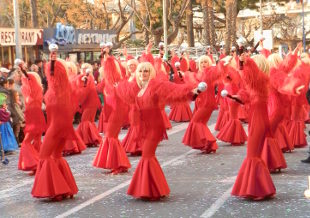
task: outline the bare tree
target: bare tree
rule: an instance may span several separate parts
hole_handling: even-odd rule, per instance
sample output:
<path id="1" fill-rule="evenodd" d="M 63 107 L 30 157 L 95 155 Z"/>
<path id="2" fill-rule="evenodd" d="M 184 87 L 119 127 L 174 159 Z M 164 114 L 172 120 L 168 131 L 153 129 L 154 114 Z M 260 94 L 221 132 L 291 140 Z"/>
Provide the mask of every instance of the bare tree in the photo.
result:
<path id="1" fill-rule="evenodd" d="M 144 15 L 141 11 L 137 11 L 137 10 L 128 0 L 124 0 L 125 3 L 131 8 L 132 8 L 137 18 L 141 23 L 142 25 L 152 36 L 154 38 L 155 44 L 159 43 L 163 34 L 163 29 L 162 25 L 156 27 L 155 24 L 156 23 L 153 14 L 152 15 L 150 4 L 153 2 L 145 0 L 140 2 L 143 6 L 146 9 L 142 12 L 145 12 L 147 17 L 148 17 L 149 23 L 145 23 L 145 19 L 143 19 Z M 182 0 L 180 10 L 176 11 L 175 12 L 175 6 L 172 1 L 173 0 L 169 0 L 167 8 L 168 8 L 168 29 L 171 30 L 168 34 L 168 44 L 169 44 L 177 37 L 182 18 L 190 1 L 191 0 Z"/>
<path id="2" fill-rule="evenodd" d="M 207 0 L 206 0 L 202 2 L 203 19 L 204 20 L 203 25 L 204 42 L 209 45 L 211 44 L 210 35 L 210 27 L 209 23 L 210 23 L 209 17 L 209 13 L 207 4 Z"/>
<path id="3" fill-rule="evenodd" d="M 133 15 L 135 11 L 131 11 L 127 17 L 125 14 L 127 7 L 122 8 L 120 0 L 118 0 L 118 14 L 119 16 L 117 20 L 111 29 L 114 29 L 116 32 L 116 36 L 114 39 L 114 43 L 113 47 L 116 48 L 117 48 L 121 47 L 122 43 L 130 38 L 131 38 L 131 36 L 137 33 L 142 33 L 143 31 L 143 29 L 139 31 L 132 32 L 127 35 L 125 35 L 121 40 L 120 38 L 120 34 L 124 27 L 129 21 Z"/>
<path id="4" fill-rule="evenodd" d="M 35 28 L 39 27 L 38 26 L 38 21 L 37 6 L 37 0 L 30 0 L 30 4 L 31 18 L 32 27 Z"/>
<path id="5" fill-rule="evenodd" d="M 194 47 L 195 42 L 194 37 L 194 33 L 193 16 L 192 5 L 192 1 L 190 1 L 187 7 L 186 12 L 186 16 L 187 32 L 187 42 L 189 47 Z"/>

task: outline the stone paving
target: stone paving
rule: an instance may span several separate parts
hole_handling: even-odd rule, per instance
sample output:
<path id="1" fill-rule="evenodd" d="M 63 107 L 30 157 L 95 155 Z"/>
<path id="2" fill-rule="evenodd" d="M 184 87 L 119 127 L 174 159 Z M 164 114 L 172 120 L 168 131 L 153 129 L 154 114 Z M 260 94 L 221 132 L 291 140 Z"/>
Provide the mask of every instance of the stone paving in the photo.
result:
<path id="1" fill-rule="evenodd" d="M 307 148 L 297 149 L 293 152 L 285 154 L 288 167 L 280 173 L 271 175 L 277 190 L 276 198 L 266 201 L 258 202 L 240 199 L 230 196 L 230 190 L 246 153 L 246 146 L 239 146 L 233 147 L 222 142 L 218 141 L 219 148 L 216 154 L 206 155 L 181 144 L 187 123 L 173 123 L 173 128 L 169 135 L 169 140 L 161 142 L 156 153 L 164 172 L 171 190 L 170 196 L 158 202 L 149 202 L 135 199 L 126 194 L 129 182 L 140 157 L 130 157 L 132 167 L 128 173 L 114 176 L 106 174 L 105 170 L 94 168 L 91 164 L 97 148 L 88 148 L 83 154 L 66 157 L 77 183 L 79 191 L 75 197 L 61 202 L 54 202 L 32 198 L 30 194 L 34 178 L 23 172 L 17 170 L 18 153 L 8 156 L 10 162 L 8 166 L 0 165 L 0 217 L 116 217 L 310 217 L 310 200 L 306 199 L 303 194 L 308 185 L 308 178 L 310 165 L 301 163 L 300 160 L 306 157 Z M 209 123 L 210 129 L 214 128 L 217 112 L 214 112 Z M 123 138 L 127 131 L 122 130 L 119 138 Z"/>

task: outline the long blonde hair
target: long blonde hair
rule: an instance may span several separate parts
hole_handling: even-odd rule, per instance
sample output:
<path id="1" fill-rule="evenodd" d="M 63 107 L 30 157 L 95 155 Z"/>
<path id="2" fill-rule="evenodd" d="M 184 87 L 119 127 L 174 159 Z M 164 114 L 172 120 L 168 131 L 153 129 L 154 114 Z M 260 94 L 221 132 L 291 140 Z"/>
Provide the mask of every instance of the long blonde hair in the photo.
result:
<path id="1" fill-rule="evenodd" d="M 268 60 L 270 68 L 275 68 L 279 66 L 279 65 L 283 60 L 283 59 L 278 53 L 274 53 L 268 56 Z"/>
<path id="2" fill-rule="evenodd" d="M 255 55 L 251 57 L 254 61 L 259 69 L 261 71 L 265 74 L 269 76 L 269 68 L 270 70 L 269 64 L 267 60 L 264 55 L 258 54 L 259 55 Z"/>
<path id="3" fill-rule="evenodd" d="M 208 66 L 212 66 L 212 61 L 210 57 L 206 55 L 202 55 L 199 59 L 199 71 L 203 70 L 201 68 L 201 64 L 203 61 L 207 61 L 208 65 Z"/>
<path id="4" fill-rule="evenodd" d="M 136 75 L 136 79 L 137 83 L 140 88 L 142 87 L 142 82 L 137 74 L 141 71 L 146 70 L 148 70 L 150 73 L 149 81 L 150 80 L 154 78 L 155 78 L 156 74 L 155 70 L 152 64 L 148 62 L 143 62 L 141 63 L 137 66 Z"/>

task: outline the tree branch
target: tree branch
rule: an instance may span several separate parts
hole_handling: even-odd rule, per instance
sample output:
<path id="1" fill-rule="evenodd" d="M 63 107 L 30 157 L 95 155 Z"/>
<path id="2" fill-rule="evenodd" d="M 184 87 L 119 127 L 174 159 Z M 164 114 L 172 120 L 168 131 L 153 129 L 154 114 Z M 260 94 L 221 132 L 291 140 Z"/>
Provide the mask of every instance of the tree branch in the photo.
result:
<path id="1" fill-rule="evenodd" d="M 125 3 L 134 11 L 135 15 L 139 20 L 147 31 L 151 33 L 151 30 L 144 21 L 141 17 L 137 11 L 135 7 L 134 7 L 130 4 L 126 1 L 128 0 L 124 0 Z"/>

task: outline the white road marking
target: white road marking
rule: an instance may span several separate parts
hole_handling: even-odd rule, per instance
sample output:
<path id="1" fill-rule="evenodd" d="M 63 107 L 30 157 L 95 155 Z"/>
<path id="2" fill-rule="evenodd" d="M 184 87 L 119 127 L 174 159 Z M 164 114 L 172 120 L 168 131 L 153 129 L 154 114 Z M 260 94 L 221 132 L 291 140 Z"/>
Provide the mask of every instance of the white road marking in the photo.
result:
<path id="1" fill-rule="evenodd" d="M 200 217 L 204 218 L 208 218 L 213 216 L 218 210 L 226 201 L 230 196 L 230 194 L 232 190 L 233 186 L 230 187 L 230 188 L 226 190 L 224 194 L 211 205 L 211 207 L 206 210 Z"/>
<path id="2" fill-rule="evenodd" d="M 98 195 L 82 203 L 63 213 L 55 217 L 56 218 L 63 218 L 73 214 L 90 205 L 100 200 L 117 191 L 129 185 L 131 180 L 128 180 L 124 182 L 101 194 Z M 183 154 L 163 163 L 162 166 L 163 167 L 170 165 L 173 162 L 185 157 L 190 154 L 194 153 L 195 151 L 196 150 L 192 149 L 191 150 Z M 168 131 L 168 135 L 171 135 L 187 128 L 188 124 L 189 123 L 184 123 L 179 125 Z M 215 126 L 215 123 L 208 127 L 212 130 L 213 130 Z"/>
<path id="3" fill-rule="evenodd" d="M 20 184 L 14 186 L 10 188 L 6 189 L 0 191 L 0 199 L 4 197 L 5 193 L 14 191 L 15 190 L 18 188 L 28 185 L 33 183 L 33 179 L 29 179 L 27 180 L 22 180 L 24 181 Z"/>

